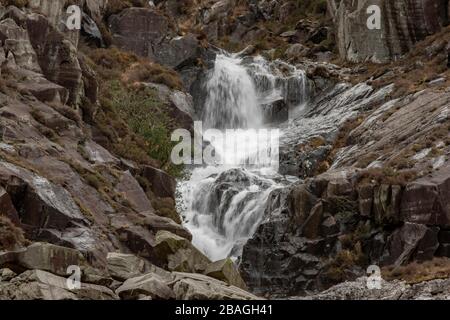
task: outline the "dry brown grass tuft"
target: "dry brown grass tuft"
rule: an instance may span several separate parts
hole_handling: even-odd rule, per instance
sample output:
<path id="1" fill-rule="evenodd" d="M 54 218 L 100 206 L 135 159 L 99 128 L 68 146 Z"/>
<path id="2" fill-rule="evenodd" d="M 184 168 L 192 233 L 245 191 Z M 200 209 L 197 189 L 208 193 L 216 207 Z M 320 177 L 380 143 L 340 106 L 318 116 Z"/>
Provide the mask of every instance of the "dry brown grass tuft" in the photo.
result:
<path id="1" fill-rule="evenodd" d="M 383 268 L 382 273 L 384 280 L 401 280 L 405 281 L 410 284 L 413 284 L 425 281 L 428 281 L 436 279 L 445 279 L 450 278 L 450 258 L 435 258 L 432 260 L 421 263 L 417 262 L 413 262 L 407 265 L 398 267 L 390 266 Z"/>
<path id="2" fill-rule="evenodd" d="M 27 0 L 0 0 L 0 4 L 4 6 L 8 6 L 11 5 L 15 6 L 19 8 L 23 8 L 23 7 L 27 6 L 29 1 Z"/>
<path id="3" fill-rule="evenodd" d="M 0 215 L 0 251 L 5 250 L 12 250 L 27 244 L 29 242 L 25 239 L 23 230 L 14 225 L 9 218 Z"/>
<path id="4" fill-rule="evenodd" d="M 397 185 L 404 186 L 418 178 L 417 172 L 413 170 L 409 170 L 397 171 L 390 167 L 386 167 L 382 168 L 373 168 L 362 171 L 358 173 L 357 179 L 359 184 L 375 183 L 382 184 Z"/>
<path id="5" fill-rule="evenodd" d="M 137 56 L 131 53 L 119 50 L 115 47 L 111 47 L 106 49 L 101 48 L 92 50 L 86 48 L 86 54 L 89 59 L 90 65 L 102 79 L 107 80 L 118 78 L 123 71 L 131 65 L 139 60 Z"/>
<path id="6" fill-rule="evenodd" d="M 137 82 L 150 82 L 163 84 L 171 88 L 179 90 L 182 89 L 183 85 L 179 76 L 175 71 L 158 64 L 147 61 L 141 61 L 130 66 L 124 73 L 121 78 L 123 83 L 128 85 L 132 85 Z"/>

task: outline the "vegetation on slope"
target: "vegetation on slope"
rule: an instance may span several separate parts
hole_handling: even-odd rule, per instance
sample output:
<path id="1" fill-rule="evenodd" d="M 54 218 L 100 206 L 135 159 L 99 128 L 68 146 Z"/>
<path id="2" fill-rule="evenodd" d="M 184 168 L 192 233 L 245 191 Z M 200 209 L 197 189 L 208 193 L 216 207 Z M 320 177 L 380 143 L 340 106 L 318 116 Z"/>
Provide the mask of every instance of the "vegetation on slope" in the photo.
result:
<path id="1" fill-rule="evenodd" d="M 119 156 L 141 163 L 148 163 L 160 167 L 173 175 L 177 175 L 181 172 L 181 168 L 170 163 L 170 154 L 174 145 L 170 139 L 170 130 L 176 126 L 168 115 L 168 106 L 160 100 L 156 91 L 139 84 L 142 81 L 164 84 L 173 89 L 181 89 L 182 85 L 178 76 L 174 71 L 113 47 L 106 49 L 96 49 L 84 48 L 89 60 L 89 64 L 96 72 L 100 79 L 99 84 L 99 94 L 100 108 L 94 120 L 96 126 L 107 139 L 103 141 Z"/>

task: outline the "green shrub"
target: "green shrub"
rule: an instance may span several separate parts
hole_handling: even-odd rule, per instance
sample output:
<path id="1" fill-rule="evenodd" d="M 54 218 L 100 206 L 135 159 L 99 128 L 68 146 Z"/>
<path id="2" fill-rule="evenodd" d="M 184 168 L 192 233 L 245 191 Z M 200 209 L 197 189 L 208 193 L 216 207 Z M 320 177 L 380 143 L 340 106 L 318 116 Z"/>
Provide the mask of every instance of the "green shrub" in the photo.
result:
<path id="1" fill-rule="evenodd" d="M 174 126 L 171 120 L 167 114 L 166 106 L 158 99 L 155 91 L 149 88 L 126 88 L 118 81 L 111 81 L 108 86 L 109 97 L 108 98 L 108 106 L 119 118 L 124 120 L 129 128 L 136 135 L 132 136 L 128 136 L 123 140 L 116 143 L 116 149 L 121 156 L 133 159 L 135 155 L 138 158 L 143 151 L 151 158 L 156 160 L 161 163 L 163 168 L 172 174 L 179 174 L 180 168 L 174 166 L 171 162 L 170 157 L 172 150 L 175 145 L 171 140 L 170 133 Z"/>

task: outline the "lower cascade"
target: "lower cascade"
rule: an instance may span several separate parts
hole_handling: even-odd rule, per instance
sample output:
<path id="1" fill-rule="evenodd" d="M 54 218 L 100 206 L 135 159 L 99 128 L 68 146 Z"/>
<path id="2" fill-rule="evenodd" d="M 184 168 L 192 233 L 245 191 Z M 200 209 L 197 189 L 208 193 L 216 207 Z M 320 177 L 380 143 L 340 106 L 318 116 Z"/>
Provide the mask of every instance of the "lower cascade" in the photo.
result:
<path id="1" fill-rule="evenodd" d="M 288 181 L 278 174 L 278 130 L 268 125 L 272 120 L 267 118 L 267 109 L 281 100 L 286 106 L 286 117 L 290 107 L 302 104 L 306 99 L 306 77 L 303 71 L 293 69 L 289 76 L 282 74 L 275 65 L 270 65 L 261 57 L 241 59 L 236 55 L 229 55 L 224 53 L 217 56 L 214 67 L 208 75 L 206 83 L 206 98 L 202 116 L 204 128 L 226 131 L 225 139 L 212 139 L 208 142 L 213 146 L 218 158 L 226 159 L 219 164 L 197 167 L 191 170 L 188 179 L 179 182 L 178 191 L 178 207 L 183 214 L 184 224 L 193 234 L 193 244 L 214 261 L 230 257 L 236 260 L 242 253 L 243 246 L 253 235 L 262 221 L 269 196 L 275 189 L 284 187 Z M 259 132 L 264 132 L 263 144 L 260 138 Z M 257 157 L 257 153 L 265 153 L 266 157 Z M 231 135 L 233 143 L 227 143 Z M 295 99 L 291 97 L 296 95 L 301 95 Z"/>

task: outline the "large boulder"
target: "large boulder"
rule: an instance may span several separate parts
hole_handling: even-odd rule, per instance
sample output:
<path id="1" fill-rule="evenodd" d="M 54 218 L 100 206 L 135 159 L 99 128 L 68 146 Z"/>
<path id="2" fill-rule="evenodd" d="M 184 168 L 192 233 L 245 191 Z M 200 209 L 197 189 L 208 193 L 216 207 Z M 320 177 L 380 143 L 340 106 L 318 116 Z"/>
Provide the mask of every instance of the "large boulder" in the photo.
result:
<path id="1" fill-rule="evenodd" d="M 16 24 L 17 23 L 13 20 L 9 18 L 0 22 L 0 40 L 4 47 L 6 59 L 10 55 L 12 55 L 17 66 L 36 72 L 41 72 L 41 69 L 38 63 L 38 58 L 31 44 L 27 31 Z"/>
<path id="2" fill-rule="evenodd" d="M 200 56 L 200 45 L 198 40 L 196 36 L 192 34 L 187 34 L 187 35 L 174 38 L 166 42 L 159 46 L 155 46 L 154 53 L 155 59 L 161 64 L 177 69 L 182 67 L 188 64 L 195 64 L 197 63 L 196 59 Z"/>
<path id="3" fill-rule="evenodd" d="M 439 246 L 438 237 L 439 228 L 427 227 L 426 225 L 410 223 L 406 223 L 404 226 L 394 232 L 388 239 L 388 247 L 389 255 L 382 262 L 385 264 L 392 264 L 396 266 L 399 266 L 413 260 L 423 261 L 432 259 L 436 252 Z"/>
<path id="4" fill-rule="evenodd" d="M 39 269 L 63 276 L 67 275 L 67 270 L 69 266 L 81 266 L 86 263 L 84 258 L 80 252 L 76 250 L 46 243 L 34 243 L 18 254 L 18 263 L 22 266 L 28 269 Z"/>
<path id="5" fill-rule="evenodd" d="M 230 300 L 228 299 L 237 300 L 254 300 L 261 299 L 254 295 L 234 286 L 230 286 L 223 282 L 206 276 L 205 275 L 174 272 L 175 278 L 173 288 L 177 300 Z"/>
<path id="6" fill-rule="evenodd" d="M 422 178 L 413 183 L 409 184 L 406 188 L 403 194 L 401 204 L 401 213 L 405 220 L 412 223 L 450 227 L 450 206 L 448 200 L 448 195 L 450 191 L 450 167 L 446 166 L 437 171 L 433 175 Z"/>
<path id="7" fill-rule="evenodd" d="M 134 255 L 129 254 L 115 253 L 108 253 L 107 258 L 107 266 L 111 277 L 120 281 L 124 281 L 137 276 L 143 274 L 145 266 L 144 260 Z"/>
<path id="8" fill-rule="evenodd" d="M 122 195 L 122 197 L 128 201 L 134 209 L 140 212 L 148 211 L 153 212 L 154 210 L 147 196 L 142 188 L 136 179 L 132 175 L 128 170 L 122 174 L 118 184 L 116 185 L 115 190 Z"/>
<path id="9" fill-rule="evenodd" d="M 204 273 L 206 275 L 225 282 L 229 284 L 240 288 L 244 290 L 248 290 L 248 289 L 239 272 L 236 266 L 232 260 L 228 258 L 214 262 L 208 265 Z"/>
<path id="10" fill-rule="evenodd" d="M 108 288 L 98 285 L 81 283 L 81 288 L 70 290 L 67 285 L 67 278 L 62 277 L 40 270 L 29 270 L 16 277 L 9 282 L 0 282 L 0 300 L 6 299 L 9 300 L 117 300 L 118 298 L 113 291 Z"/>
<path id="11" fill-rule="evenodd" d="M 188 272 L 203 272 L 210 263 L 210 260 L 191 244 L 189 240 L 178 236 L 168 231 L 158 231 L 155 238 L 155 245 L 154 249 L 158 258 L 162 263 L 162 267 L 171 271 Z"/>
<path id="12" fill-rule="evenodd" d="M 159 169 L 149 166 L 144 166 L 142 174 L 151 184 L 151 189 L 154 194 L 158 197 L 164 198 L 169 197 L 174 199 L 175 197 L 176 184 L 176 180 L 165 172 Z"/>
<path id="13" fill-rule="evenodd" d="M 192 96 L 190 94 L 177 90 L 172 90 L 165 85 L 161 84 L 150 83 L 146 83 L 146 86 L 156 90 L 157 93 L 160 100 L 165 103 L 168 107 L 168 114 L 171 118 L 175 120 L 180 127 L 188 130 L 192 130 L 193 126 L 193 122 L 197 117 L 194 108 L 194 104 Z"/>
<path id="14" fill-rule="evenodd" d="M 153 299 L 167 300 L 175 298 L 175 294 L 171 288 L 166 283 L 165 279 L 154 273 L 150 273 L 141 276 L 129 279 L 122 284 L 115 292 L 123 299 L 129 300 L 134 299 L 140 298 L 140 296 L 151 297 L 149 298 Z"/>
<path id="15" fill-rule="evenodd" d="M 161 44 L 169 33 L 169 22 L 166 17 L 154 9 L 146 8 L 129 8 L 124 10 L 119 15 L 114 15 L 109 18 L 109 25 L 113 38 L 115 44 L 120 47 L 133 52 L 136 54 L 144 57 L 155 58 L 155 44 Z"/>
<path id="16" fill-rule="evenodd" d="M 168 231 L 178 236 L 188 240 L 188 241 L 192 241 L 192 234 L 186 228 L 179 224 L 174 222 L 171 218 L 163 217 L 157 215 L 150 212 L 141 212 L 142 219 L 139 223 L 147 227 L 147 229 L 151 231 L 156 234 L 159 231 Z"/>
<path id="17" fill-rule="evenodd" d="M 83 215 L 69 192 L 59 185 L 53 183 L 44 178 L 33 173 L 28 170 L 6 162 L 0 162 L 0 180 L 7 186 L 6 190 L 12 196 L 14 205 L 17 211 L 20 212 L 20 219 L 30 239 L 35 240 L 45 240 L 46 230 L 64 231 L 69 228 L 82 230 L 87 224 L 87 220 Z M 86 244 L 87 234 L 80 232 L 78 235 L 79 241 L 83 237 Z M 77 237 L 72 237 L 70 242 L 77 243 Z"/>
<path id="18" fill-rule="evenodd" d="M 346 59 L 357 62 L 369 60 L 378 63 L 386 62 L 398 58 L 410 50 L 415 43 L 438 31 L 448 23 L 447 11 L 448 1 L 444 0 L 430 0 L 426 1 L 416 0 L 402 0 L 398 1 L 382 0 L 371 1 L 367 0 L 352 1 L 348 0 L 328 0 L 330 12 L 334 19 L 337 31 L 337 39 L 340 55 Z M 370 5 L 377 5 L 381 10 L 381 29 L 370 30 L 367 26 L 367 21 L 370 15 L 366 11 Z"/>

